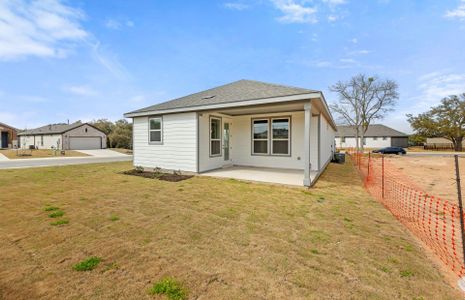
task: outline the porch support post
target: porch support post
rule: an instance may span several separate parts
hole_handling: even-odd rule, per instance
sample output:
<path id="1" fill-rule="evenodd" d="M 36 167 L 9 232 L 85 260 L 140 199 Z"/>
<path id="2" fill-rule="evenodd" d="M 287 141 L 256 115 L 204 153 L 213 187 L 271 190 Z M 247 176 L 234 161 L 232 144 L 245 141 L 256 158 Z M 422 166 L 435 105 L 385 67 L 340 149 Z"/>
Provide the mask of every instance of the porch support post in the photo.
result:
<path id="1" fill-rule="evenodd" d="M 310 186 L 311 184 L 310 171 L 311 167 L 310 162 L 310 147 L 311 121 L 312 115 L 311 110 L 312 106 L 311 102 L 307 102 L 309 103 L 304 104 L 304 159 L 304 180 L 303 182 L 304 186 Z"/>

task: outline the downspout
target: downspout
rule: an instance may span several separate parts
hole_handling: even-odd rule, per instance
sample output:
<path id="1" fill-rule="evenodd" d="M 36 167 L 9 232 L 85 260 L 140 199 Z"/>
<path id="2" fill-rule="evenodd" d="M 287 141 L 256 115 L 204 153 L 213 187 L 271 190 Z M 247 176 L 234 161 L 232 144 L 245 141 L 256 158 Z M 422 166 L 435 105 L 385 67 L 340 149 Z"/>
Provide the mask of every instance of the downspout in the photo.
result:
<path id="1" fill-rule="evenodd" d="M 200 172 L 200 146 L 199 123 L 200 123 L 199 120 L 200 117 L 198 112 L 196 112 L 196 140 L 197 148 L 196 166 L 197 174 L 201 173 Z"/>

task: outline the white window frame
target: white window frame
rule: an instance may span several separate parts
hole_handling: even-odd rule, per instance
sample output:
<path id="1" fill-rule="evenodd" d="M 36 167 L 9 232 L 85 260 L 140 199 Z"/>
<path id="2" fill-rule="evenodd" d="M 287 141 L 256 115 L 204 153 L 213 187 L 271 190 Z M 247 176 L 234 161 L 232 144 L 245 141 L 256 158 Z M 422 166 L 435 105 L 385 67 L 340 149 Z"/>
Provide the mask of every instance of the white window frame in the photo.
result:
<path id="1" fill-rule="evenodd" d="M 252 125 L 251 132 L 251 139 L 252 143 L 251 148 L 252 155 L 263 156 L 268 156 L 270 153 L 270 119 L 268 118 L 253 118 L 251 124 Z M 257 138 L 257 140 L 254 136 L 254 122 L 256 121 L 266 121 L 267 123 L 267 138 Z M 265 153 L 257 153 L 254 151 L 254 147 L 255 141 L 266 141 L 267 143 L 267 152 Z"/>
<path id="2" fill-rule="evenodd" d="M 214 116 L 210 116 L 209 121 L 209 153 L 210 157 L 222 157 L 222 136 L 223 131 L 222 118 L 220 117 Z M 219 120 L 219 127 L 218 132 L 219 134 L 219 138 L 212 138 L 212 120 L 215 120 Z M 220 145 L 220 149 L 219 153 L 215 154 L 212 153 L 212 141 L 219 141 Z"/>
<path id="3" fill-rule="evenodd" d="M 291 118 L 289 117 L 272 117 L 270 121 L 270 131 L 269 129 L 270 139 L 271 155 L 276 156 L 290 156 L 291 154 Z M 288 121 L 288 137 L 287 139 L 275 138 L 273 136 L 273 121 L 276 120 L 282 120 L 285 119 Z M 274 141 L 287 141 L 288 143 L 288 153 L 284 154 L 278 153 L 274 153 L 273 144 Z"/>
<path id="4" fill-rule="evenodd" d="M 148 138 L 149 144 L 156 145 L 164 144 L 163 143 L 163 118 L 160 116 L 156 116 L 158 117 L 149 117 L 148 120 Z M 160 121 L 160 129 L 151 129 L 150 124 L 151 126 L 151 120 L 156 120 L 156 119 Z M 151 132 L 156 132 L 159 131 L 160 133 L 160 141 L 152 141 L 151 138 Z"/>

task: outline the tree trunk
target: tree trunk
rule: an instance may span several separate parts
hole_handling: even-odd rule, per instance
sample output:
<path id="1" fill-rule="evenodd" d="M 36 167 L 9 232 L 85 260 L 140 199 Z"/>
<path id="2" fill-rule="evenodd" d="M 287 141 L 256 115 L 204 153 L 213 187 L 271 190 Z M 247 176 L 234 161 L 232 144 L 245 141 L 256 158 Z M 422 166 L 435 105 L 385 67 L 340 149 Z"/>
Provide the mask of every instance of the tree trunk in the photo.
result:
<path id="1" fill-rule="evenodd" d="M 454 149 L 456 152 L 461 152 L 462 150 L 462 145 L 463 137 L 455 137 L 457 138 L 453 139 Z"/>
<path id="2" fill-rule="evenodd" d="M 356 151 L 359 152 L 360 147 L 359 138 L 359 131 L 357 128 L 355 132 L 356 147 Z"/>
<path id="3" fill-rule="evenodd" d="M 361 139 L 361 152 L 364 152 L 364 140 L 365 134 L 363 128 L 362 130 L 361 137 L 360 141 Z"/>

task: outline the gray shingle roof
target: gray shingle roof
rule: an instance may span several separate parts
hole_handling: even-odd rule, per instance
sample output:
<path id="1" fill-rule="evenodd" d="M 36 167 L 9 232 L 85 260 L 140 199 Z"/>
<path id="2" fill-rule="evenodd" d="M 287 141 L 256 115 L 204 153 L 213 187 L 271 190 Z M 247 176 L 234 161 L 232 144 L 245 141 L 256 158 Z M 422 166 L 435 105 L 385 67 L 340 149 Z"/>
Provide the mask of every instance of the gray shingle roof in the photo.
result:
<path id="1" fill-rule="evenodd" d="M 35 129 L 26 130 L 19 133 L 18 135 L 30 135 L 51 134 L 60 134 L 83 125 L 84 124 L 79 121 L 71 124 L 62 123 L 46 125 Z"/>
<path id="2" fill-rule="evenodd" d="M 127 114 L 178 108 L 183 108 L 215 104 L 219 104 L 251 100 L 287 96 L 304 94 L 318 92 L 318 91 L 307 89 L 267 83 L 250 80 L 240 80 L 231 83 L 210 89 L 172 100 L 133 111 Z"/>
<path id="3" fill-rule="evenodd" d="M 406 134 L 386 126 L 381 124 L 374 124 L 369 126 L 365 135 L 367 137 L 407 137 L 408 135 Z M 337 126 L 337 130 L 336 137 L 355 137 L 355 129 L 353 126 L 349 126 L 343 125 L 345 126 Z"/>

